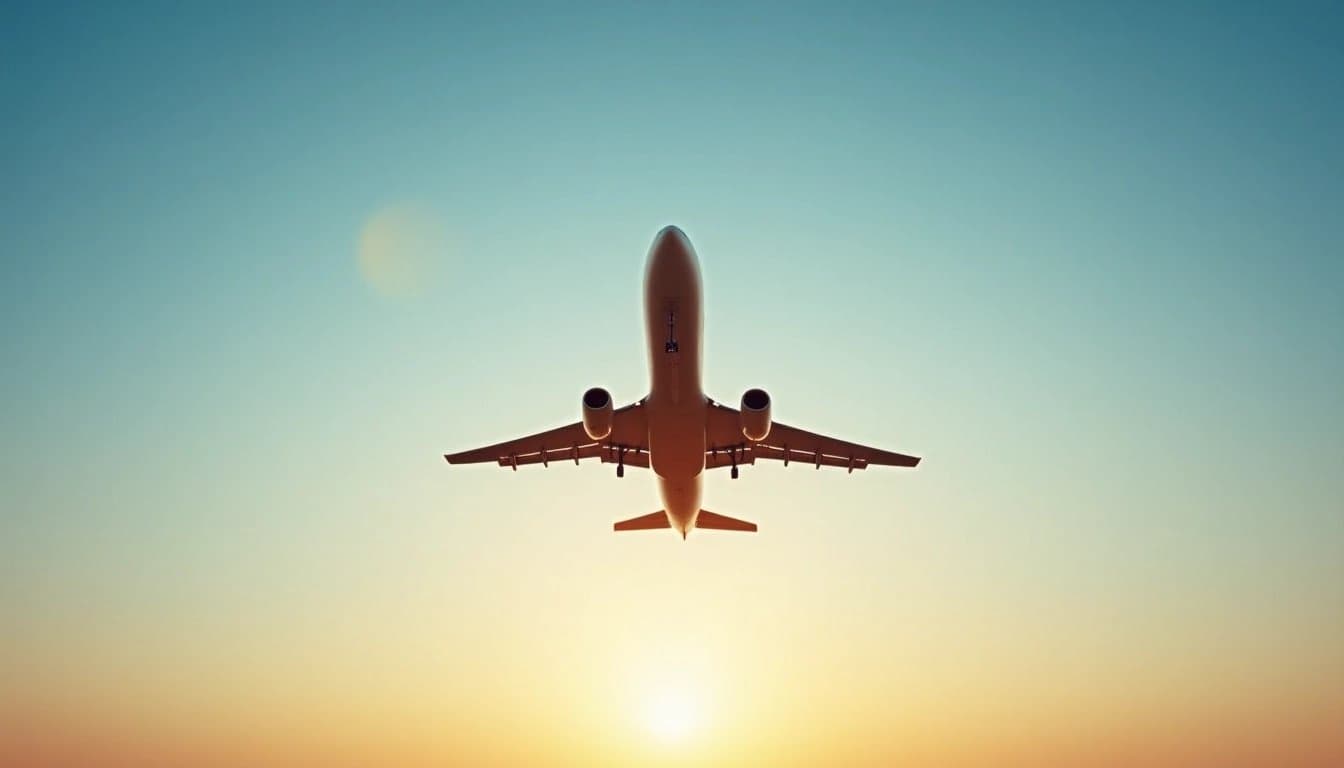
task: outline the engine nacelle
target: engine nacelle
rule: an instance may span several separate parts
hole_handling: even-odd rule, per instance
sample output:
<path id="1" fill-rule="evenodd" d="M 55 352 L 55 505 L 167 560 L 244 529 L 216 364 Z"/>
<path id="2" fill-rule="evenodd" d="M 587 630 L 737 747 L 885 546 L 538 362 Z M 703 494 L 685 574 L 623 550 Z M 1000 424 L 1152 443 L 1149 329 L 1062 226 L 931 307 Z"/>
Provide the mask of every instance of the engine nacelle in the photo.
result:
<path id="1" fill-rule="evenodd" d="M 764 440 L 769 434 L 771 427 L 771 401 L 769 395 L 762 389 L 753 388 L 746 391 L 741 398 L 740 416 L 742 433 L 749 440 L 754 442 Z"/>
<path id="2" fill-rule="evenodd" d="M 614 409 L 612 399 L 608 391 L 599 387 L 594 387 L 586 391 L 582 398 L 582 421 L 584 429 L 590 439 L 595 441 L 604 439 L 609 436 L 612 430 Z"/>

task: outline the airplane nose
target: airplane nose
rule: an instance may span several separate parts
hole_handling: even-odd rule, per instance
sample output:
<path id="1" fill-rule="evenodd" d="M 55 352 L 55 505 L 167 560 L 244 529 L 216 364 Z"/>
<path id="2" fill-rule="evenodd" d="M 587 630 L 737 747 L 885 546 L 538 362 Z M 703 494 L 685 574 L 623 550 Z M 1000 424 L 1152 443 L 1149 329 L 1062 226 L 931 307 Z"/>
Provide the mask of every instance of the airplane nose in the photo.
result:
<path id="1" fill-rule="evenodd" d="M 646 265 L 646 281 L 656 274 L 666 273 L 676 275 L 693 273 L 698 275 L 698 264 L 695 252 L 683 231 L 675 226 L 667 226 L 658 231 L 648 254 Z"/>
<path id="2" fill-rule="evenodd" d="M 670 225 L 661 229 L 655 237 L 653 250 L 655 254 L 665 253 L 683 255 L 690 252 L 687 238 L 682 230 L 674 225 Z"/>

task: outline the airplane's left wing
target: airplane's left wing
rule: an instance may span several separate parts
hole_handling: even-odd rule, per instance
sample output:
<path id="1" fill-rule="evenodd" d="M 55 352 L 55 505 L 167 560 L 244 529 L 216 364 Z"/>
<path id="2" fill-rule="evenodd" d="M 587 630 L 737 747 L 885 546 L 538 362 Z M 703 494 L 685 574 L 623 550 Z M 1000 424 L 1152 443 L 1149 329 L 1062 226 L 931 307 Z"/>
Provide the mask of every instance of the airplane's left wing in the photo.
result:
<path id="1" fill-rule="evenodd" d="M 548 464 L 552 461 L 578 460 L 598 457 L 602 462 L 647 467 L 648 463 L 646 415 L 641 401 L 614 411 L 612 418 L 612 433 L 600 441 L 593 441 L 587 434 L 581 421 L 536 434 L 466 451 L 443 455 L 449 464 L 496 462 L 501 466 L 516 469 L 519 465 Z"/>
<path id="2" fill-rule="evenodd" d="M 757 459 L 781 460 L 786 464 L 792 461 L 806 464 L 845 467 L 851 471 L 873 465 L 916 467 L 921 458 L 875 448 L 814 433 L 777 422 L 772 423 L 769 433 L 763 441 L 753 443 L 744 439 L 739 410 L 717 403 L 712 403 L 709 410 L 707 429 L 708 454 L 706 460 L 706 468 L 754 463 Z"/>

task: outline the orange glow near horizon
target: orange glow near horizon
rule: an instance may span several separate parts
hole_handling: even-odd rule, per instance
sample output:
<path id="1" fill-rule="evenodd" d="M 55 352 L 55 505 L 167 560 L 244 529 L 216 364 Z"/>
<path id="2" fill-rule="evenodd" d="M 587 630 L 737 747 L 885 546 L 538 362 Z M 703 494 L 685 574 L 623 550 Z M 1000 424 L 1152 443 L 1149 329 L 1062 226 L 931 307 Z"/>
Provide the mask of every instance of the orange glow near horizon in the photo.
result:
<path id="1" fill-rule="evenodd" d="M 1282 657 L 1258 635 L 1219 634 L 1214 646 L 1202 626 L 1235 626 L 1232 614 L 1171 615 L 1161 630 L 1146 636 L 1108 631 L 1088 604 L 1018 605 L 1002 614 L 1002 595 L 975 596 L 947 583 L 936 600 L 913 591 L 882 613 L 873 612 L 862 587 L 891 567 L 876 562 L 827 576 L 841 591 L 820 591 L 802 574 L 767 593 L 758 574 L 780 574 L 810 546 L 808 538 L 779 539 L 723 560 L 733 543 L 726 534 L 686 544 L 661 537 L 625 538 L 584 533 L 561 534 L 569 548 L 538 548 L 527 568 L 486 556 L 451 566 L 466 580 L 446 578 L 434 544 L 405 550 L 397 597 L 383 586 L 363 585 L 386 596 L 350 614 L 310 596 L 306 614 L 281 619 L 263 604 L 239 605 L 231 616 L 203 604 L 138 628 L 125 617 L 99 616 L 103 635 L 67 638 L 65 646 L 19 647 L 28 662 L 7 681 L 0 758 L 4 765 L 144 764 L 332 766 L 379 764 L 594 765 L 885 765 L 895 761 L 937 766 L 1076 764 L 1182 766 L 1213 759 L 1220 765 L 1327 764 L 1341 756 L 1340 660 L 1301 636 L 1295 657 Z M 458 588 L 487 582 L 491 591 Z M 1301 628 L 1308 617 L 1283 616 Z M 824 626 L 805 617 L 827 615 Z"/>

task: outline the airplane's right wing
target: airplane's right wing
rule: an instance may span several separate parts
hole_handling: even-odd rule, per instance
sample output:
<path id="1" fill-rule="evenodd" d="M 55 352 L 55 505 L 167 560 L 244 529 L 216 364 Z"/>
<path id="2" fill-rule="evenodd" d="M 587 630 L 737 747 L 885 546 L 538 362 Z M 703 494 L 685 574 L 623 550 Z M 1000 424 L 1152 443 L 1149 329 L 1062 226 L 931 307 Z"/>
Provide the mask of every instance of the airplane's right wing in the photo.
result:
<path id="1" fill-rule="evenodd" d="M 449 464 L 497 462 L 501 466 L 516 469 L 519 465 L 546 464 L 555 461 L 573 460 L 577 464 L 581 459 L 598 458 L 604 463 L 621 463 L 625 465 L 648 467 L 647 423 L 642 401 L 614 411 L 612 417 L 612 433 L 600 441 L 593 441 L 587 434 L 581 421 L 536 434 L 466 451 L 443 455 Z"/>
<path id="2" fill-rule="evenodd" d="M 746 441 L 741 431 L 739 410 L 713 402 L 709 410 L 707 440 L 709 451 L 706 462 L 706 468 L 752 463 L 757 459 L 780 460 L 787 464 L 791 461 L 822 466 L 846 467 L 851 471 L 873 465 L 916 467 L 921 458 L 870 447 L 818 434 L 773 421 L 766 439 L 757 443 Z"/>

